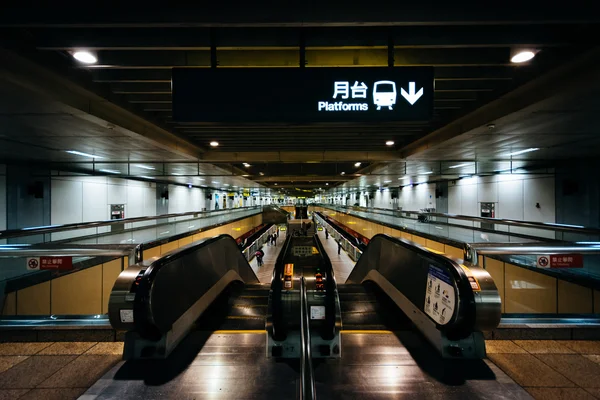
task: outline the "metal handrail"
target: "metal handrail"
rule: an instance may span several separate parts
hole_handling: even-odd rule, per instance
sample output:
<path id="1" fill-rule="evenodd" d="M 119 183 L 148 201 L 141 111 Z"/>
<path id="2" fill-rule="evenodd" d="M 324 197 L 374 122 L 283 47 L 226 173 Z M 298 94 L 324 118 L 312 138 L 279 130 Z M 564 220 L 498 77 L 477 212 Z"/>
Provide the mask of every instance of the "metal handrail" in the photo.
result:
<path id="1" fill-rule="evenodd" d="M 306 282 L 303 276 L 300 281 L 300 292 L 301 300 L 300 304 L 301 312 L 301 347 L 302 351 L 301 358 L 301 374 L 300 399 L 316 399 L 316 392 L 311 350 L 311 342 L 308 309 Z"/>
<path id="2" fill-rule="evenodd" d="M 247 207 L 241 207 L 232 209 L 205 211 L 198 211 L 181 213 L 161 214 L 163 215 L 130 218 L 114 220 L 94 221 L 90 222 L 43 226 L 39 227 L 32 227 L 0 231 L 0 240 L 12 238 L 36 235 L 41 234 L 48 234 L 65 231 L 101 227 L 122 224 L 149 221 L 168 218 L 174 218 L 195 215 L 203 215 L 221 213 L 235 212 L 243 210 L 259 209 L 263 206 L 251 206 Z"/>
<path id="3" fill-rule="evenodd" d="M 467 258 L 475 263 L 479 255 L 539 255 L 544 254 L 548 255 L 569 254 L 575 253 L 578 254 L 600 254 L 600 242 L 574 243 L 552 243 L 539 242 L 535 243 L 521 243 L 517 244 L 495 243 L 475 243 L 466 245 L 466 250 Z"/>
<path id="4" fill-rule="evenodd" d="M 338 208 L 347 210 L 351 210 L 367 212 L 377 214 L 402 217 L 402 214 L 426 214 L 430 216 L 464 220 L 474 222 L 492 223 L 495 224 L 519 227 L 525 227 L 549 230 L 563 232 L 572 232 L 584 234 L 600 235 L 600 228 L 587 227 L 576 225 L 549 223 L 530 221 L 515 220 L 495 218 L 479 217 L 455 214 L 430 212 L 424 213 L 419 211 L 389 210 L 390 213 L 379 212 L 380 208 L 376 209 L 354 206 L 349 206 L 326 204 L 315 204 L 318 206 L 335 209 Z"/>
<path id="5" fill-rule="evenodd" d="M 140 244 L 135 245 L 131 244 L 115 245 L 108 244 L 88 245 L 64 244 L 12 244 L 10 245 L 0 245 L 0 258 L 33 257 L 39 257 L 43 256 L 54 257 L 99 257 L 103 256 L 110 257 L 117 257 L 128 256 L 130 265 L 134 264 L 141 261 L 140 254 Z"/>

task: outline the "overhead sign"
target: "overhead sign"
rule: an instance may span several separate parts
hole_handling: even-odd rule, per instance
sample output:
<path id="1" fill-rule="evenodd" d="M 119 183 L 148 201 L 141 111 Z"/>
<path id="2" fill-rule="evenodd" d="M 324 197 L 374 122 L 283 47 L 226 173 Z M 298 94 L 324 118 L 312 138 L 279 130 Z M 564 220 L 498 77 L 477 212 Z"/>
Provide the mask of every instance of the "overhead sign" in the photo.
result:
<path id="1" fill-rule="evenodd" d="M 579 254 L 564 254 L 560 255 L 543 255 L 537 256 L 537 267 L 542 268 L 583 268 L 583 255 Z"/>
<path id="2" fill-rule="evenodd" d="M 441 325 L 447 324 L 452 316 L 455 306 L 455 293 L 451 278 L 445 270 L 430 264 L 426 288 L 426 293 L 424 309 L 425 313 L 431 317 L 436 322 Z"/>
<path id="3" fill-rule="evenodd" d="M 336 68 L 223 68 L 203 69 L 177 68 L 172 71 L 173 117 L 177 122 L 342 122 L 359 121 L 363 122 L 428 120 L 432 117 L 434 76 L 432 67 L 340 67 Z"/>
<path id="4" fill-rule="evenodd" d="M 52 257 L 44 256 L 42 257 L 34 257 L 26 259 L 26 266 L 27 270 L 69 270 L 73 269 L 72 257 Z"/>

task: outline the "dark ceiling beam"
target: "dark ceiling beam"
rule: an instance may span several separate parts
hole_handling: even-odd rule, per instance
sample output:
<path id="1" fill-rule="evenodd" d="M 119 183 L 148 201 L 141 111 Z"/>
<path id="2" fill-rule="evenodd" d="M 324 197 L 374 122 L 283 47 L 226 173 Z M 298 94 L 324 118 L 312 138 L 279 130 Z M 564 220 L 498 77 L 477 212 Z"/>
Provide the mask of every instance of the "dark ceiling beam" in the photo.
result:
<path id="1" fill-rule="evenodd" d="M 93 81 L 97 82 L 114 83 L 122 82 L 127 83 L 146 82 L 144 83 L 171 83 L 171 70 L 167 69 L 143 69 L 137 70 L 123 69 L 103 69 L 97 70 L 91 69 Z M 436 80 L 508 80 L 512 78 L 515 68 L 523 68 L 523 66 L 514 66 L 488 67 L 452 67 L 436 68 L 434 72 L 434 76 Z"/>
<path id="2" fill-rule="evenodd" d="M 304 29 L 307 48 L 332 47 L 360 48 L 387 47 L 387 37 L 393 37 L 394 48 L 456 48 L 524 46 L 543 47 L 580 43 L 581 27 L 577 25 L 538 25 L 533 30 L 530 26 L 494 25 L 429 27 L 431 26 L 391 27 L 345 27 Z M 80 28 L 76 30 L 67 28 L 28 29 L 36 38 L 36 48 L 44 50 L 70 50 L 83 47 L 93 50 L 210 50 L 210 34 L 208 28 L 179 28 L 157 30 L 152 28 L 92 29 Z M 242 28 L 215 28 L 217 47 L 223 49 L 246 48 L 298 48 L 299 28 L 254 28 L 250 30 Z M 590 31 L 596 27 L 587 27 Z"/>
<path id="3" fill-rule="evenodd" d="M 380 161 L 397 161 L 400 159 L 399 154 L 395 151 L 378 151 L 374 152 L 358 151 L 275 151 L 256 151 L 238 152 L 216 151 L 208 151 L 202 155 L 201 160 L 205 162 L 229 162 L 233 163 L 250 162 L 312 162 L 316 163 L 321 162 L 355 162 L 358 160 L 367 162 Z"/>
<path id="4" fill-rule="evenodd" d="M 513 114 L 557 96 L 573 93 L 579 90 L 584 90 L 589 86 L 589 82 L 597 82 L 600 78 L 600 71 L 597 67 L 600 62 L 600 48 L 595 48 L 537 78 L 528 82 L 516 89 L 466 115 L 451 122 L 437 130 L 401 149 L 400 156 L 406 158 L 434 148 L 439 145 L 464 133 L 478 129 L 486 129 L 486 125 L 506 116 Z"/>
<path id="5" fill-rule="evenodd" d="M 256 182 L 264 183 L 295 182 L 305 181 L 303 182 L 311 181 L 311 183 L 326 182 L 333 182 L 337 181 L 342 182 L 349 181 L 357 177 L 357 175 L 341 175 L 329 175 L 325 176 L 315 175 L 300 175 L 278 176 L 253 176 L 251 179 Z"/>
<path id="6" fill-rule="evenodd" d="M 0 26 L 15 27 L 159 27 L 232 27 L 281 26 L 286 27 L 337 26 L 390 26 L 485 25 L 499 24 L 508 25 L 539 24 L 551 22 L 566 23 L 598 22 L 598 16 L 582 7 L 569 7 L 560 2 L 542 2 L 532 10 L 535 4 L 515 7 L 508 4 L 504 6 L 482 2 L 461 7 L 451 2 L 439 2 L 435 4 L 394 2 L 368 9 L 360 3 L 344 3 L 343 8 L 333 3 L 322 2 L 312 7 L 306 2 L 293 1 L 289 2 L 257 4 L 251 8 L 237 5 L 230 2 L 215 3 L 208 7 L 203 5 L 154 8 L 150 7 L 122 7 L 117 11 L 108 4 L 97 4 L 91 12 L 88 4 L 79 5 L 54 3 L 39 5 L 33 8 L 27 5 L 4 7 L 0 16 Z"/>
<path id="7" fill-rule="evenodd" d="M 21 86 L 24 90 L 28 90 L 43 98 L 62 103 L 71 108 L 77 117 L 100 125 L 107 128 L 119 130 L 126 136 L 133 137 L 179 155 L 196 158 L 203 152 L 202 148 L 182 138 L 151 123 L 137 115 L 74 83 L 70 80 L 25 58 L 8 50 L 0 49 L 0 78 Z"/>
<path id="8" fill-rule="evenodd" d="M 491 48 L 479 51 L 468 49 L 432 49 L 395 49 L 394 54 L 395 66 L 433 66 L 446 67 L 469 66 L 495 66 L 510 65 L 510 48 Z M 142 68 L 169 69 L 175 67 L 210 67 L 210 51 L 135 51 L 131 52 L 115 51 L 99 51 L 98 56 L 98 64 L 90 66 L 79 66 L 87 69 L 117 69 Z M 387 66 L 387 49 L 375 49 L 353 50 L 339 49 L 337 50 L 306 50 L 307 66 L 378 66 Z M 265 67 L 272 66 L 290 67 L 297 65 L 298 52 L 293 50 L 255 50 L 247 51 L 225 50 L 217 50 L 217 57 L 220 66 L 261 66 Z"/>

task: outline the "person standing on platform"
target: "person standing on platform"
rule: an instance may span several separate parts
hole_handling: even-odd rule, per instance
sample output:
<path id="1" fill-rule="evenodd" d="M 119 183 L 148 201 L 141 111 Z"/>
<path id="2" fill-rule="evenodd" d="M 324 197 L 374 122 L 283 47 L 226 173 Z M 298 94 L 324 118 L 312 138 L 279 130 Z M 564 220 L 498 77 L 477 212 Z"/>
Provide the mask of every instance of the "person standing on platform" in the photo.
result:
<path id="1" fill-rule="evenodd" d="M 327 229 L 325 229 L 325 234 L 327 240 L 328 238 L 329 234 Z"/>
<path id="2" fill-rule="evenodd" d="M 272 243 L 275 247 L 276 245 L 277 235 L 275 234 L 273 234 Z"/>
<path id="3" fill-rule="evenodd" d="M 341 250 L 342 246 L 341 239 L 337 242 L 338 244 L 338 255 L 341 254 Z"/>
<path id="4" fill-rule="evenodd" d="M 255 252 L 255 256 L 257 260 L 257 266 L 259 267 L 263 265 L 263 260 L 264 252 L 260 249 Z"/>
<path id="5" fill-rule="evenodd" d="M 267 237 L 267 245 L 270 245 L 271 244 L 272 236 L 270 233 Z"/>

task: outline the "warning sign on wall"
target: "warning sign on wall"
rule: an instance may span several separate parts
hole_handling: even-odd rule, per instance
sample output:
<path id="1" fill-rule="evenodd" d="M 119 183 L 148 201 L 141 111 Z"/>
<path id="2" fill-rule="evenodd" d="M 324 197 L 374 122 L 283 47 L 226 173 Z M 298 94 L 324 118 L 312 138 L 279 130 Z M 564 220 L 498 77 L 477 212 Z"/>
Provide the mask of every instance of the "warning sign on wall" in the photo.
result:
<path id="1" fill-rule="evenodd" d="M 455 306 L 455 292 L 451 277 L 444 269 L 431 265 L 430 264 L 426 289 L 425 305 L 424 309 L 426 314 L 430 316 L 434 321 L 441 325 L 447 324 L 452 317 Z"/>
<path id="2" fill-rule="evenodd" d="M 583 268 L 583 255 L 579 254 L 563 254 L 559 255 L 545 255 L 537 256 L 537 267 L 542 268 Z"/>
<path id="3" fill-rule="evenodd" d="M 27 270 L 44 270 L 48 269 L 53 270 L 71 270 L 73 267 L 72 261 L 72 257 L 52 257 L 44 256 L 42 257 L 35 257 L 26 259 L 26 266 Z"/>

